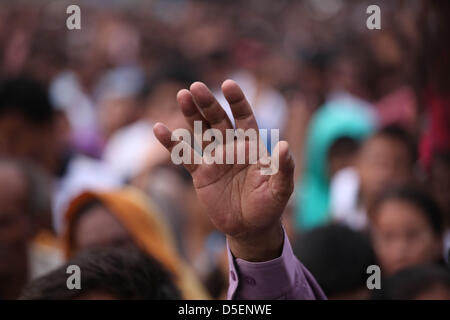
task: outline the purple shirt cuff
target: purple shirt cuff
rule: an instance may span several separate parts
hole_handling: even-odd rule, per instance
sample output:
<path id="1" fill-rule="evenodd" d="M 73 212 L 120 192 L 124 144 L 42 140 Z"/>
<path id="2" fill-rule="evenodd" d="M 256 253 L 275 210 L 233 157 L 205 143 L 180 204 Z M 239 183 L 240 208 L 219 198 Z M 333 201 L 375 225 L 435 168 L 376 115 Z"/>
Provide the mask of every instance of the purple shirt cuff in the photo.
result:
<path id="1" fill-rule="evenodd" d="M 288 237 L 285 232 L 282 253 L 280 257 L 269 261 L 261 262 L 251 262 L 234 258 L 228 246 L 229 276 L 229 280 L 228 299 L 253 299 L 257 300 L 262 299 L 326 299 L 326 298 L 316 281 L 306 268 L 300 263 L 293 253 Z"/>

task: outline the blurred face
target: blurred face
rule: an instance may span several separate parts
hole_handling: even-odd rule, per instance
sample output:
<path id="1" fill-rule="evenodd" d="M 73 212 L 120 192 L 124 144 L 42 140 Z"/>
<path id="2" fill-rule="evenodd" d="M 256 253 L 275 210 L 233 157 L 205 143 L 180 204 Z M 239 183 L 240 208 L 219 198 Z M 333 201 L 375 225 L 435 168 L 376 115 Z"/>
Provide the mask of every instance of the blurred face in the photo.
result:
<path id="1" fill-rule="evenodd" d="M 160 121 L 166 124 L 170 129 L 176 129 L 185 126 L 184 118 L 177 105 L 175 98 L 179 90 L 183 89 L 183 85 L 175 82 L 164 82 L 155 87 L 153 92 L 146 102 L 149 111 L 148 114 L 149 118 L 154 122 Z"/>
<path id="2" fill-rule="evenodd" d="M 351 138 L 345 137 L 340 137 L 333 142 L 328 151 L 327 157 L 328 167 L 328 176 L 331 178 L 340 170 L 346 167 L 354 165 L 356 151 L 358 147 L 358 142 Z"/>
<path id="3" fill-rule="evenodd" d="M 93 247 L 112 246 L 118 246 L 131 243 L 133 243 L 128 233 L 121 223 L 117 219 L 108 209 L 101 205 L 97 205 L 82 214 L 76 223 L 73 230 L 73 243 L 74 251 L 77 252 Z"/>
<path id="4" fill-rule="evenodd" d="M 0 116 L 0 154 L 2 154 L 17 158 L 29 159 L 34 161 L 43 167 L 53 172 L 56 166 L 56 146 L 59 144 L 55 143 L 55 136 L 52 125 L 38 126 L 30 123 L 19 114 L 10 113 Z"/>
<path id="5" fill-rule="evenodd" d="M 412 177 L 412 168 L 410 154 L 407 148 L 402 142 L 384 137 L 374 137 L 366 142 L 363 146 L 357 160 L 357 167 L 361 182 L 361 189 L 363 196 L 366 200 L 371 201 L 386 187 L 392 185 L 400 185 L 408 183 Z"/>
<path id="6" fill-rule="evenodd" d="M 119 129 L 131 123 L 136 120 L 137 110 L 133 98 L 116 98 L 106 97 L 99 103 L 98 110 L 98 115 L 101 129 L 105 139 L 109 138 L 112 135 Z"/>
<path id="7" fill-rule="evenodd" d="M 31 235 L 31 223 L 25 208 L 26 185 L 23 176 L 17 168 L 9 164 L 0 164 L 0 258 L 0 278 L 25 269 L 27 262 L 27 245 Z"/>
<path id="8" fill-rule="evenodd" d="M 392 199 L 386 201 L 379 207 L 372 220 L 372 232 L 374 247 L 381 265 L 382 272 L 387 275 L 409 266 L 434 262 L 438 259 L 441 253 L 441 238 L 433 232 L 432 228 L 421 211 L 420 209 L 405 201 Z"/>

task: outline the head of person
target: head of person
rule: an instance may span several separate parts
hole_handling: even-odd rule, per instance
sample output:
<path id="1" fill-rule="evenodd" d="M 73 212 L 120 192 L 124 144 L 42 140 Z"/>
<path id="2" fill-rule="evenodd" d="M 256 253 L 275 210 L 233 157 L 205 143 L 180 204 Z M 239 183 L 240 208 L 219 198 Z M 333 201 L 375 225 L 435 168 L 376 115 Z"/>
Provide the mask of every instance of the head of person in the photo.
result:
<path id="1" fill-rule="evenodd" d="M 158 70 L 149 78 L 147 84 L 142 91 L 140 99 L 141 99 L 145 114 L 154 122 L 159 121 L 170 124 L 180 114 L 175 98 L 179 90 L 187 88 L 197 79 L 196 76 L 186 63 L 173 63 Z"/>
<path id="2" fill-rule="evenodd" d="M 340 137 L 332 143 L 328 151 L 327 155 L 328 169 L 328 173 L 329 177 L 333 177 L 337 172 L 346 167 L 353 166 L 354 164 L 354 160 L 360 145 L 360 141 L 356 139 L 349 137 L 344 136 Z"/>
<path id="3" fill-rule="evenodd" d="M 341 169 L 352 164 L 357 150 L 361 142 L 371 135 L 374 129 L 374 118 L 367 108 L 355 102 L 342 99 L 328 102 L 315 113 L 310 123 L 308 130 L 305 154 L 306 166 L 302 178 L 296 213 L 297 225 L 300 229 L 306 229 L 321 225 L 329 220 L 329 185 L 334 174 Z"/>
<path id="4" fill-rule="evenodd" d="M 412 180 L 414 166 L 416 159 L 415 145 L 408 133 L 400 127 L 393 125 L 381 129 L 366 141 L 361 148 L 356 161 L 356 165 L 360 180 L 360 185 L 363 201 L 367 201 L 366 205 L 370 207 L 370 204 L 378 194 L 388 186 L 406 184 Z"/>
<path id="5" fill-rule="evenodd" d="M 82 252 L 64 265 L 46 275 L 32 281 L 23 291 L 21 299 L 28 300 L 113 300 L 117 299 L 126 300 L 164 300 L 181 299 L 179 292 L 174 284 L 171 276 L 159 262 L 150 256 L 133 246 L 115 247 L 94 248 Z M 73 284 L 79 281 L 80 289 L 68 289 L 68 277 L 76 277 L 79 270 L 80 279 L 73 278 Z M 79 269 L 73 269 L 72 274 L 66 272 L 70 266 L 77 266 Z"/>
<path id="6" fill-rule="evenodd" d="M 0 154 L 8 156 L 30 160 L 39 164 L 44 168 L 52 172 L 56 170 L 57 162 L 57 156 L 55 126 L 55 114 L 48 97 L 46 89 L 37 82 L 29 78 L 24 77 L 5 80 L 0 83 Z"/>
<path id="7" fill-rule="evenodd" d="M 49 202 L 46 201 L 46 194 L 43 194 L 45 187 L 31 165 L 14 159 L 0 158 L 0 274 L 0 297 L 14 298 L 21 286 L 27 279 L 29 275 L 28 264 L 29 266 L 28 255 L 29 245 L 39 226 L 40 218 L 40 214 L 46 214 L 49 210 Z"/>
<path id="8" fill-rule="evenodd" d="M 119 129 L 136 121 L 139 117 L 139 111 L 137 99 L 138 95 L 144 84 L 144 76 L 143 71 L 138 68 L 131 68 L 124 67 L 107 71 L 103 74 L 96 87 L 95 94 L 97 102 L 97 106 L 99 127 L 103 137 L 106 140 L 114 134 Z"/>
<path id="9" fill-rule="evenodd" d="M 162 217 L 152 206 L 145 196 L 136 189 L 130 187 L 124 189 L 105 191 L 85 191 L 70 202 L 65 218 L 64 248 L 66 257 L 70 259 L 75 255 L 85 250 L 96 247 L 131 245 L 144 246 L 143 250 L 148 252 L 160 260 L 165 260 L 168 265 L 177 264 L 167 252 L 171 252 L 171 237 Z M 173 271 L 173 267 L 168 267 L 169 271 Z"/>
<path id="10" fill-rule="evenodd" d="M 345 226 L 337 224 L 332 224 L 325 226 L 316 228 L 301 234 L 296 240 L 294 248 L 294 252 L 297 256 L 313 275 L 320 285 L 329 299 L 365 299 L 369 297 L 369 292 L 366 286 L 367 275 L 366 271 L 368 266 L 376 264 L 376 258 L 369 239 L 366 235 L 355 231 Z"/>
<path id="11" fill-rule="evenodd" d="M 331 90 L 347 92 L 354 96 L 360 97 L 364 99 L 372 99 L 372 87 L 373 67 L 372 58 L 366 43 L 356 38 L 352 37 L 337 47 L 337 52 L 331 55 L 331 57 L 328 63 L 328 67 L 325 72 L 327 83 Z"/>
<path id="12" fill-rule="evenodd" d="M 441 267 L 430 265 L 421 265 L 407 268 L 400 271 L 387 278 L 382 280 L 381 285 L 381 290 L 374 290 L 370 299 L 377 300 L 450 300 L 450 270 Z"/>
<path id="13" fill-rule="evenodd" d="M 192 298 L 197 297 L 196 292 L 198 284 L 194 281 L 188 269 L 184 264 L 176 249 L 175 241 L 164 219 L 153 206 L 145 195 L 132 187 L 108 191 L 87 191 L 82 193 L 71 202 L 65 216 L 64 246 L 66 257 L 70 258 L 77 254 L 91 248 L 113 246 L 136 246 L 158 261 L 174 276 L 174 280 L 182 291 L 185 296 Z"/>
<path id="14" fill-rule="evenodd" d="M 387 190 L 380 195 L 369 210 L 370 230 L 375 251 L 379 260 L 382 272 L 386 274 L 391 274 L 409 266 L 439 262 L 442 258 L 442 245 L 443 223 L 440 209 L 433 199 L 426 193 L 414 187 L 406 186 Z"/>
<path id="15" fill-rule="evenodd" d="M 306 149 L 306 173 L 314 175 L 319 180 L 327 184 L 335 173 L 340 169 L 353 164 L 353 159 L 360 143 L 366 139 L 373 133 L 375 122 L 372 114 L 363 106 L 354 101 L 338 100 L 328 102 L 315 113 L 308 130 L 308 135 Z"/>

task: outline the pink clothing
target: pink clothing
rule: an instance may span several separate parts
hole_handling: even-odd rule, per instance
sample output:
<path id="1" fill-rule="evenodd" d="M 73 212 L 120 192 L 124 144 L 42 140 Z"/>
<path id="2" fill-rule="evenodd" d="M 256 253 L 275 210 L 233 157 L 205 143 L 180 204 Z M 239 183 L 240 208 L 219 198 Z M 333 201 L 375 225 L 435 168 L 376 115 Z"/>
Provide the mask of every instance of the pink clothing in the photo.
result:
<path id="1" fill-rule="evenodd" d="M 247 300 L 257 300 L 261 299 L 280 300 L 284 299 L 291 300 L 297 299 L 308 300 L 318 299 L 323 300 L 327 298 L 311 274 L 294 255 L 290 243 L 285 233 L 283 249 L 281 256 L 273 260 L 262 262 L 250 262 L 240 259 L 235 259 L 228 247 L 229 271 L 230 269 L 229 278 L 228 299 Z"/>

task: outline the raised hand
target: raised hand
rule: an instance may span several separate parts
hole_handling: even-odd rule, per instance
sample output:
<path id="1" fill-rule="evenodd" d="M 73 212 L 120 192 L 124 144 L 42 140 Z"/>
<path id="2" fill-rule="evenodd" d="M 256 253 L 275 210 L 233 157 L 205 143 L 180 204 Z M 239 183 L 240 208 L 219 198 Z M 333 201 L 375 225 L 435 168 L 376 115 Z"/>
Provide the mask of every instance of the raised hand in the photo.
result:
<path id="1" fill-rule="evenodd" d="M 184 165 L 192 176 L 195 189 L 200 201 L 205 207 L 212 222 L 219 231 L 226 233 L 231 250 L 236 257 L 251 261 L 266 261 L 280 256 L 283 239 L 283 235 L 280 218 L 293 190 L 293 179 L 294 163 L 289 151 L 287 142 L 281 140 L 275 147 L 273 154 L 279 156 L 277 173 L 273 175 L 262 175 L 260 169 L 264 166 L 259 158 L 256 163 L 234 164 L 208 164 L 203 161 L 199 164 L 192 163 Z M 233 128 L 230 120 L 207 86 L 200 82 L 192 83 L 190 90 L 184 89 L 178 92 L 177 100 L 182 112 L 192 131 L 194 127 L 194 121 L 202 121 L 203 129 L 214 128 L 219 130 L 225 138 L 225 131 Z M 227 80 L 222 85 L 222 90 L 231 108 L 236 128 L 259 130 L 250 106 L 239 86 L 233 80 Z M 171 152 L 180 141 L 172 141 L 172 133 L 164 124 L 158 123 L 154 126 L 154 132 L 159 141 Z M 227 149 L 225 143 L 237 144 L 231 149 L 236 153 L 238 143 L 250 143 L 235 141 L 230 142 L 223 140 L 223 150 Z"/>

